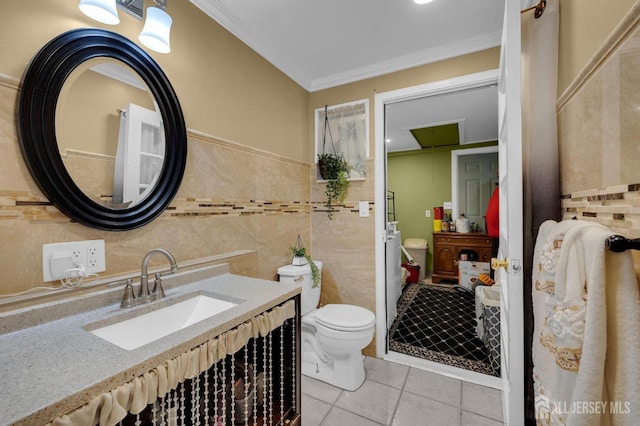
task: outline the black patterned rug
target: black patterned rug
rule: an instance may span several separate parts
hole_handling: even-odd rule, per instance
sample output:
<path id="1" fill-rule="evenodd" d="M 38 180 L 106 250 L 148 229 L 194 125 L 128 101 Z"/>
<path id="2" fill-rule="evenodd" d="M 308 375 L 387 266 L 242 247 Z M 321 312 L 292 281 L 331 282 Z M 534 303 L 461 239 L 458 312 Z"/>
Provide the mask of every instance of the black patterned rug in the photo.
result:
<path id="1" fill-rule="evenodd" d="M 476 335 L 475 306 L 475 298 L 473 293 L 458 290 L 450 286 L 433 284 L 409 283 L 398 303 L 398 314 L 389 331 L 390 341 L 389 350 L 476 372 L 494 376 L 498 375 L 491 366 L 485 345 Z"/>

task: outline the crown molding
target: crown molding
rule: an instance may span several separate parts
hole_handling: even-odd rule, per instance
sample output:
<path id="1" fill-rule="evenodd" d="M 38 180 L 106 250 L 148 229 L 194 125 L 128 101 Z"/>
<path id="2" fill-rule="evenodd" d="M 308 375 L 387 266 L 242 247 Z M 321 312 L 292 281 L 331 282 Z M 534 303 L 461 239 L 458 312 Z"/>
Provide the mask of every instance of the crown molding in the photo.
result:
<path id="1" fill-rule="evenodd" d="M 501 32 L 495 32 L 484 36 L 457 42 L 431 49 L 427 49 L 414 54 L 406 55 L 381 62 L 365 67 L 323 78 L 313 80 L 310 90 L 312 92 L 325 89 L 374 77 L 452 58 L 492 48 L 500 45 L 501 41 Z"/>
<path id="2" fill-rule="evenodd" d="M 189 0 L 216 22 L 307 91 L 313 92 L 419 66 L 499 46 L 501 42 L 501 31 L 495 32 L 431 49 L 427 49 L 416 53 L 402 56 L 345 72 L 314 79 L 298 68 L 295 62 L 283 57 L 278 51 L 277 46 L 267 46 L 248 29 L 243 26 L 240 19 L 219 0 Z"/>

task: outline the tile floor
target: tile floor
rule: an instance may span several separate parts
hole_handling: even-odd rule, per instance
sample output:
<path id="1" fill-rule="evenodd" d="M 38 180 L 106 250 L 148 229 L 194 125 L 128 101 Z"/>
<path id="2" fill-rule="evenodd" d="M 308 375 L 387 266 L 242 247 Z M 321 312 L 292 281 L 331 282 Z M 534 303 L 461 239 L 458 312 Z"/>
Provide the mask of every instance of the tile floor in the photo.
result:
<path id="1" fill-rule="evenodd" d="M 302 426 L 313 426 L 346 425 L 353 426 L 427 426 L 431 425 L 444 426 L 497 426 L 502 424 L 501 391 L 477 385 L 418 369 L 374 358 L 368 357 L 365 360 L 366 378 L 365 383 L 357 390 L 353 392 L 346 391 L 303 375 L 302 382 Z"/>

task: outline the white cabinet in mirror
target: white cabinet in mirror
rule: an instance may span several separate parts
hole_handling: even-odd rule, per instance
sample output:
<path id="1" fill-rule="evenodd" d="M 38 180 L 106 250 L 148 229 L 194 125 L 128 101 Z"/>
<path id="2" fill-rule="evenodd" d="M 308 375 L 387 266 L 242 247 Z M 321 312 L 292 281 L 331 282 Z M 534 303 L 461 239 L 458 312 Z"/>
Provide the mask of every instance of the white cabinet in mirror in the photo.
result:
<path id="1" fill-rule="evenodd" d="M 165 137 L 161 114 L 148 87 L 129 66 L 113 58 L 94 58 L 77 67 L 66 80 L 56 107 L 56 133 L 60 154 L 68 173 L 75 183 L 85 194 L 96 202 L 114 209 L 128 208 L 141 202 L 152 191 L 163 166 L 165 149 Z"/>

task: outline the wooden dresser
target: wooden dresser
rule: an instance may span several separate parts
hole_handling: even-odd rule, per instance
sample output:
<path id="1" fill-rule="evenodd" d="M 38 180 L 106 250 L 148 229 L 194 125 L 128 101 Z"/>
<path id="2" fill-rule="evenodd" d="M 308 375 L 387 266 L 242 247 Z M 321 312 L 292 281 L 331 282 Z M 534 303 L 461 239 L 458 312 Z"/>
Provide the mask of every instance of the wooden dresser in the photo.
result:
<path id="1" fill-rule="evenodd" d="M 477 261 L 482 262 L 490 262 L 492 253 L 492 238 L 485 234 L 478 233 L 435 232 L 433 236 L 434 245 L 433 250 L 433 266 L 432 283 L 439 283 L 443 280 L 458 282 L 458 266 L 459 252 L 464 249 L 473 250 L 479 255 Z"/>

